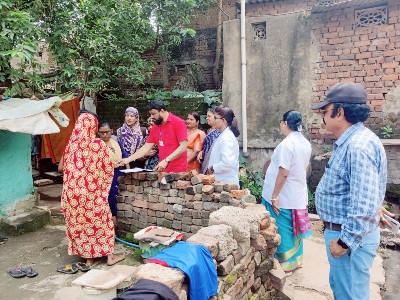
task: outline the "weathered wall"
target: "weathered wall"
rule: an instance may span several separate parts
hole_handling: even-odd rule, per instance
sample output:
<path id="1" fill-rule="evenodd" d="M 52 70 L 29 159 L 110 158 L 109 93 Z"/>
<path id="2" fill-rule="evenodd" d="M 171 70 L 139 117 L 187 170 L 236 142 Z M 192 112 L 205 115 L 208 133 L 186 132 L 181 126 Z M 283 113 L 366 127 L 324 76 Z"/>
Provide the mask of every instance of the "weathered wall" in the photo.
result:
<path id="1" fill-rule="evenodd" d="M 400 131 L 400 113 L 398 108 L 400 99 L 398 70 L 399 66 L 400 31 L 398 27 L 400 12 L 398 1 L 388 1 L 387 10 L 387 24 L 361 27 L 355 16 L 357 11 L 368 8 L 373 12 L 374 1 L 365 1 L 370 5 L 354 5 L 350 2 L 335 6 L 339 9 L 326 8 L 319 11 L 310 11 L 317 1 L 291 1 L 263 1 L 266 3 L 248 4 L 246 10 L 246 16 L 264 16 L 253 19 L 249 18 L 247 22 L 257 23 L 266 19 L 266 39 L 260 43 L 247 38 L 248 66 L 248 125 L 250 162 L 259 171 L 263 163 L 270 155 L 272 149 L 283 137 L 277 135 L 278 126 L 277 121 L 285 110 L 298 108 L 304 115 L 308 134 L 314 145 L 314 151 L 319 154 L 324 147 L 331 145 L 334 138 L 323 128 L 320 116 L 311 112 L 310 107 L 313 103 L 321 101 L 329 88 L 336 83 L 346 81 L 360 82 L 367 90 L 371 113 L 366 125 L 379 134 L 381 126 L 389 125 L 394 129 L 395 137 Z M 239 19 L 224 23 L 224 101 L 233 107 L 234 111 L 240 116 L 241 107 L 240 100 L 240 56 Z M 304 14 L 304 12 L 294 13 L 304 9 L 306 11 L 299 28 L 295 26 L 279 26 L 283 20 Z M 301 77 L 297 85 L 281 75 L 290 74 L 286 71 L 297 70 L 292 75 Z M 272 41 L 278 34 L 278 41 L 284 41 L 287 36 L 293 43 L 289 42 L 280 44 Z M 268 107 L 271 96 L 277 99 L 278 104 Z M 262 51 L 251 51 L 255 44 L 261 45 Z M 254 69 L 253 57 L 263 70 Z M 261 117 L 262 122 L 256 122 L 260 117 L 260 112 L 264 113 Z M 259 78 L 255 78 L 254 70 L 258 72 Z M 249 38 L 248 23 L 245 31 Z M 286 13 L 292 13 L 288 15 L 274 15 Z M 302 60 L 296 65 L 296 59 Z M 267 47 L 261 43 L 268 43 Z M 259 84 L 260 80 L 266 83 Z"/>
<path id="2" fill-rule="evenodd" d="M 0 217 L 12 216 L 23 212 L 33 208 L 36 199 L 34 194 L 33 183 L 31 168 L 31 159 L 30 155 L 31 151 L 31 135 L 4 131 L 0 131 Z"/>
<path id="3" fill-rule="evenodd" d="M 312 90 L 313 80 L 313 60 L 317 54 L 317 50 L 312 41 L 312 24 L 303 13 L 296 13 L 287 15 L 250 18 L 246 19 L 247 80 L 247 93 L 248 139 L 249 147 L 253 149 L 266 148 L 273 148 L 281 141 L 282 137 L 279 133 L 279 121 L 285 111 L 295 109 L 302 112 L 306 122 L 311 113 L 309 109 L 310 100 L 313 96 Z M 240 26 L 240 20 L 233 20 L 224 23 L 224 47 L 231 50 L 224 52 L 224 66 L 223 99 L 225 104 L 232 107 L 241 124 L 242 120 L 241 99 Z M 254 40 L 253 24 L 259 24 L 264 23 L 268 34 L 265 39 Z M 253 156 L 257 159 L 261 158 L 258 152 Z M 262 163 L 257 165 L 262 167 Z M 264 155 L 264 163 L 266 159 Z"/>
<path id="4" fill-rule="evenodd" d="M 318 102 L 323 99 L 328 88 L 338 82 L 349 81 L 362 83 L 367 91 L 371 113 L 367 125 L 378 134 L 382 125 L 391 125 L 397 133 L 400 129 L 399 116 L 400 118 L 399 105 L 400 97 L 399 93 L 400 29 L 399 21 L 400 13 L 398 1 L 389 1 L 387 8 L 388 13 L 387 24 L 364 27 L 358 27 L 355 17 L 355 10 L 361 7 L 350 7 L 311 15 L 315 21 L 313 32 L 319 48 L 319 56 L 315 65 L 314 102 Z M 315 143 L 331 143 L 331 138 L 321 126 L 321 118 L 317 117 L 308 124 Z"/>

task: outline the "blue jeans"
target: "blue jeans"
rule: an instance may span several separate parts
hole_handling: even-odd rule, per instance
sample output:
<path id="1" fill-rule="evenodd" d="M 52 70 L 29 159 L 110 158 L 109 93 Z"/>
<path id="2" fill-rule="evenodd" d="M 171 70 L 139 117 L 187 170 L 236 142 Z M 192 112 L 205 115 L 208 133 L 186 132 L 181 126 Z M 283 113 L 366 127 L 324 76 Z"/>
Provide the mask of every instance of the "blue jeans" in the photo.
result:
<path id="1" fill-rule="evenodd" d="M 378 226 L 374 231 L 368 234 L 363 238 L 360 246 L 353 252 L 349 248 L 345 254 L 338 258 L 333 258 L 329 249 L 329 245 L 332 240 L 338 239 L 340 235 L 340 231 L 334 231 L 327 228 L 324 233 L 327 254 L 330 267 L 330 274 L 329 276 L 330 286 L 334 294 L 334 300 L 366 300 L 370 299 L 370 290 L 369 286 L 370 282 L 370 271 L 380 240 L 380 231 Z"/>

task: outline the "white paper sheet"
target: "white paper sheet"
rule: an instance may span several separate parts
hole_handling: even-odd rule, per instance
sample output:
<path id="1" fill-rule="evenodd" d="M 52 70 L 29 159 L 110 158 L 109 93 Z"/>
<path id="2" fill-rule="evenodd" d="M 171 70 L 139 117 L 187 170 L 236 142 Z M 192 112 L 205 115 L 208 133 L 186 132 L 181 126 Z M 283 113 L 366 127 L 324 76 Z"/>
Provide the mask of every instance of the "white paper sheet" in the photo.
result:
<path id="1" fill-rule="evenodd" d="M 129 173 L 144 172 L 153 172 L 154 170 L 147 169 L 137 168 L 138 167 L 130 169 L 127 169 L 119 170 L 124 173 Z"/>

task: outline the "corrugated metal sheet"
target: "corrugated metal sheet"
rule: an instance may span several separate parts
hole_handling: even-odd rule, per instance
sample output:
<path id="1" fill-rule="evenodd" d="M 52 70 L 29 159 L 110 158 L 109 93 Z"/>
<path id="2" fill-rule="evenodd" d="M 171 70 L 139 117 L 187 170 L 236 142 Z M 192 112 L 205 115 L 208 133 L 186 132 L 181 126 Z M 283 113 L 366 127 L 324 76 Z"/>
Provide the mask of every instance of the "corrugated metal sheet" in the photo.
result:
<path id="1" fill-rule="evenodd" d="M 367 6 L 372 4 L 376 5 L 377 4 L 387 4 L 387 1 L 377 0 L 349 0 L 347 1 L 333 4 L 329 5 L 316 5 L 311 9 L 311 13 L 321 13 L 339 9 L 342 9 L 350 7 L 358 7 Z"/>

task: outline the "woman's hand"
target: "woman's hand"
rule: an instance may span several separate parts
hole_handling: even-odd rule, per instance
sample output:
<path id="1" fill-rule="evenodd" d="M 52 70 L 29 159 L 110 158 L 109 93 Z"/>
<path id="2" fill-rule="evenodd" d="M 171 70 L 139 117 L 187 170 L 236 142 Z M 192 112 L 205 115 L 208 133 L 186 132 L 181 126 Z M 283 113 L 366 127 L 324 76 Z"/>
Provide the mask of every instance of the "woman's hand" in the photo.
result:
<path id="1" fill-rule="evenodd" d="M 200 162 L 201 162 L 203 154 L 203 151 L 200 151 L 197 156 L 197 161 Z"/>
<path id="2" fill-rule="evenodd" d="M 274 211 L 276 215 L 279 215 L 280 211 L 280 209 L 278 203 L 278 198 L 274 198 L 276 199 L 271 199 L 272 206 Z"/>

